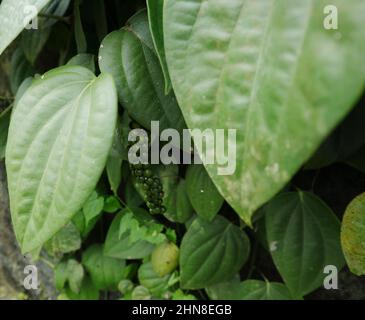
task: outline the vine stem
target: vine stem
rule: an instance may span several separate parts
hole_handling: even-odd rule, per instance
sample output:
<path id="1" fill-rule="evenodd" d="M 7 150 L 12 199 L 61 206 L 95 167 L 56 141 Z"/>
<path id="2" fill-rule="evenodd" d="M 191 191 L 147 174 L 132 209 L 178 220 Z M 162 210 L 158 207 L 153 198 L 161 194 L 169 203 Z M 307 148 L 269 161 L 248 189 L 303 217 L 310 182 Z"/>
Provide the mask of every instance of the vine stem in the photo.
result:
<path id="1" fill-rule="evenodd" d="M 43 257 L 40 257 L 39 259 L 51 268 L 54 269 L 55 267 L 55 265 Z"/>
<path id="2" fill-rule="evenodd" d="M 61 21 L 67 24 L 71 24 L 71 17 L 66 17 L 50 14 L 43 13 L 39 13 L 39 17 L 47 18 L 56 20 Z"/>
<path id="3" fill-rule="evenodd" d="M 9 101 L 13 101 L 14 99 L 14 97 L 10 97 L 0 96 L 0 100 Z"/>
<path id="4" fill-rule="evenodd" d="M 248 272 L 247 276 L 247 280 L 248 278 L 249 280 L 252 275 L 255 268 L 255 264 L 257 256 L 258 249 L 258 245 L 259 243 L 257 239 L 255 239 L 254 245 L 253 247 L 251 261 Z"/>

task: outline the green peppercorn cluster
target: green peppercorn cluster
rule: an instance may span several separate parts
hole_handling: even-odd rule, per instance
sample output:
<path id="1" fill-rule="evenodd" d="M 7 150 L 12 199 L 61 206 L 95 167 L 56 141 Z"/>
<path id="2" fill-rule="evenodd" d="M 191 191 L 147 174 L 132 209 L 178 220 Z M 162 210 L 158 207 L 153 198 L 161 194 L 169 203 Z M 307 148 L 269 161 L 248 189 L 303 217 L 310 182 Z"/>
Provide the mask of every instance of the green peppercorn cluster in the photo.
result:
<path id="1" fill-rule="evenodd" d="M 146 204 L 151 214 L 161 214 L 165 213 L 166 209 L 163 205 L 163 200 L 164 194 L 162 184 L 160 178 L 154 175 L 148 164 L 137 164 L 135 165 L 130 165 L 132 173 L 137 181 L 141 186 L 143 190 L 146 194 Z"/>

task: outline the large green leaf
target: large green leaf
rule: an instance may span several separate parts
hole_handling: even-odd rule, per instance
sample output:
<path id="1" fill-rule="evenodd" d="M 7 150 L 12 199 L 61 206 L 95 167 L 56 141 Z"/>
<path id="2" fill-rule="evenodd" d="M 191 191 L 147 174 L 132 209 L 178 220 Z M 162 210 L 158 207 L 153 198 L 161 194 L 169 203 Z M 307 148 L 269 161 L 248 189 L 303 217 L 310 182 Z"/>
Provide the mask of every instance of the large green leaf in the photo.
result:
<path id="1" fill-rule="evenodd" d="M 197 289 L 206 287 L 232 278 L 235 273 L 238 272 L 247 259 L 249 254 L 250 246 L 249 241 L 245 233 L 237 227 L 221 216 L 217 216 L 213 221 L 208 222 L 198 217 L 190 226 L 182 241 L 180 255 L 181 284 L 182 288 L 189 289 Z"/>
<path id="2" fill-rule="evenodd" d="M 357 275 L 365 275 L 365 194 L 361 194 L 352 201 L 347 207 L 343 218 L 341 232 L 341 242 L 344 254 L 348 265 L 351 271 L 352 272 Z"/>
<path id="3" fill-rule="evenodd" d="M 11 119 L 6 154 L 6 162 L 8 177 L 11 213 L 16 236 L 23 252 L 29 252 L 40 246 L 65 225 L 81 207 L 95 187 L 105 165 L 113 137 L 117 113 L 117 99 L 115 86 L 110 75 L 102 74 L 97 78 L 86 67 L 68 66 L 52 70 L 33 82 L 18 102 Z"/>
<path id="4" fill-rule="evenodd" d="M 164 45 L 163 24 L 163 12 L 164 0 L 147 0 L 148 15 L 149 19 L 150 28 L 155 48 L 161 64 L 165 80 L 165 93 L 170 92 L 171 88 L 171 82 L 166 61 Z"/>
<path id="5" fill-rule="evenodd" d="M 269 202 L 265 209 L 265 224 L 267 243 L 275 264 L 289 289 L 295 298 L 301 297 L 322 285 L 325 277 L 324 270 L 325 266 L 330 265 L 334 265 L 340 270 L 344 264 L 344 260 L 341 249 L 340 242 L 340 225 L 339 221 L 330 208 L 317 197 L 311 193 L 305 192 L 291 192 L 281 194 Z"/>
<path id="6" fill-rule="evenodd" d="M 50 0 L 3 0 L 0 6 L 0 54 L 4 51 L 6 47 L 10 44 L 25 27 Z M 33 6 L 34 10 L 29 10 L 32 8 L 29 6 Z"/>
<path id="7" fill-rule="evenodd" d="M 281 283 L 264 281 L 254 280 L 247 280 L 242 282 L 236 281 L 229 281 L 217 284 L 217 285 L 207 288 L 207 292 L 210 298 L 214 300 L 291 300 L 292 298 L 290 293 L 288 289 Z"/>
<path id="8" fill-rule="evenodd" d="M 208 171 L 220 192 L 246 222 L 250 224 L 252 213 L 280 190 L 298 169 L 310 156 L 320 143 L 351 108 L 363 88 L 365 78 L 364 41 L 365 19 L 365 2 L 361 0 L 344 1 L 340 0 L 330 1 L 339 9 L 339 30 L 327 30 L 324 26 L 324 9 L 328 2 L 324 0 L 276 0 L 260 1 L 238 0 L 165 0 L 164 13 L 164 44 L 171 80 L 180 106 L 189 128 L 237 129 L 237 165 L 234 175 L 217 175 L 217 165 L 207 166 Z"/>
<path id="9" fill-rule="evenodd" d="M 157 56 L 155 51 L 149 29 L 147 15 L 145 11 L 141 11 L 134 16 L 123 29 L 111 33 L 103 40 L 99 54 L 99 61 L 100 69 L 111 73 L 115 80 L 118 90 L 120 100 L 123 105 L 129 112 L 130 116 L 146 128 L 150 128 L 152 120 L 160 121 L 160 129 L 171 128 L 182 129 L 185 125 L 179 108 L 173 93 L 165 95 L 164 90 L 164 76 Z"/>

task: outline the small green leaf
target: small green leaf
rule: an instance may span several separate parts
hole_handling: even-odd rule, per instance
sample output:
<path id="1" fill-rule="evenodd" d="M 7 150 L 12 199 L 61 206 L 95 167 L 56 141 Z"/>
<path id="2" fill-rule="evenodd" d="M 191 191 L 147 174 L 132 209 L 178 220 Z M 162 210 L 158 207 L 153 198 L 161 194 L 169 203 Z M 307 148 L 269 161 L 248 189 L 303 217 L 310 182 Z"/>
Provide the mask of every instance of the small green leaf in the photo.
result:
<path id="1" fill-rule="evenodd" d="M 19 48 L 17 48 L 14 52 L 11 60 L 11 64 L 10 83 L 11 89 L 14 95 L 17 94 L 18 89 L 24 80 L 29 77 L 33 75 L 34 73 L 33 67 L 31 65 L 25 57 L 23 51 Z"/>
<path id="2" fill-rule="evenodd" d="M 58 232 L 45 244 L 45 248 L 47 249 L 48 253 L 54 256 L 60 255 L 71 252 L 76 251 L 81 248 L 81 239 L 80 232 L 72 222 L 70 222 L 65 226 Z"/>
<path id="3" fill-rule="evenodd" d="M 185 180 L 181 179 L 179 176 L 179 167 L 176 165 L 165 165 L 157 167 L 158 176 L 160 177 L 164 192 L 163 203 L 166 208 L 166 213 L 165 211 L 164 216 L 172 222 L 184 223 L 189 219 L 190 219 L 194 212 L 187 194 L 187 188 Z"/>
<path id="4" fill-rule="evenodd" d="M 83 211 L 86 225 L 90 223 L 90 221 L 100 215 L 103 210 L 104 206 L 104 199 L 103 197 L 98 195 L 96 191 L 93 191 L 91 195 L 90 195 L 88 199 L 83 206 Z"/>
<path id="5" fill-rule="evenodd" d="M 125 192 L 125 198 L 126 204 L 130 207 L 139 207 L 144 201 L 141 195 L 136 189 L 132 179 L 128 179 L 126 183 Z"/>
<path id="6" fill-rule="evenodd" d="M 306 192 L 291 192 L 287 193 L 282 193 L 269 202 L 265 208 L 265 224 L 267 243 L 275 264 L 287 286 L 295 298 L 302 297 L 322 285 L 325 277 L 324 270 L 325 266 L 330 265 L 334 265 L 340 270 L 344 264 L 344 259 L 341 252 L 340 239 L 340 224 L 337 218 L 329 207 L 313 194 Z"/>
<path id="7" fill-rule="evenodd" d="M 154 249 L 154 245 L 151 244 L 145 241 L 138 241 L 134 244 L 130 244 L 130 240 L 129 238 L 130 232 L 124 233 L 120 239 L 119 236 L 120 224 L 123 214 L 118 214 L 114 219 L 108 231 L 105 242 L 104 249 L 104 253 L 106 256 L 123 259 L 140 259 L 145 257 L 149 255 Z"/>
<path id="8" fill-rule="evenodd" d="M 218 191 L 205 169 L 203 165 L 191 165 L 188 169 L 186 175 L 187 190 L 190 201 L 196 212 L 199 216 L 209 221 L 211 221 L 216 215 L 220 209 L 223 204 L 224 200 Z"/>
<path id="9" fill-rule="evenodd" d="M 146 287 L 142 286 L 139 286 L 135 287 L 132 293 L 132 297 L 131 295 L 132 300 L 149 300 L 151 299 L 151 295 L 149 291 Z"/>
<path id="10" fill-rule="evenodd" d="M 207 290 L 209 297 L 214 300 L 292 300 L 291 294 L 284 284 L 275 282 L 262 281 L 256 280 L 247 280 L 242 282 L 232 281 L 225 282 L 209 287 Z"/>
<path id="11" fill-rule="evenodd" d="M 165 294 L 169 287 L 169 280 L 170 276 L 168 275 L 163 276 L 159 276 L 154 270 L 151 262 L 147 262 L 142 264 L 138 271 L 138 279 L 141 285 L 147 288 L 153 296 L 158 298 L 161 297 L 162 299 L 164 292 Z"/>
<path id="12" fill-rule="evenodd" d="M 249 254 L 250 246 L 248 238 L 245 233 L 222 216 L 216 216 L 216 218 L 211 222 L 198 218 L 191 224 L 182 241 L 180 255 L 181 287 L 187 289 L 198 289 L 230 279 L 235 273 L 239 271 L 247 259 Z"/>
<path id="13" fill-rule="evenodd" d="M 194 295 L 190 294 L 186 294 L 180 289 L 179 289 L 175 291 L 172 296 L 172 300 L 197 300 L 197 299 Z"/>
<path id="14" fill-rule="evenodd" d="M 171 221 L 174 222 L 184 223 L 193 215 L 194 211 L 192 206 L 188 197 L 187 188 L 187 184 L 185 180 L 181 179 L 178 182 L 170 192 L 166 194 L 166 198 L 164 199 L 164 203 L 166 207 L 166 211 L 164 215 Z"/>
<path id="15" fill-rule="evenodd" d="M 139 241 L 145 241 L 152 244 L 160 244 L 166 240 L 166 236 L 162 232 L 164 226 L 160 224 L 154 222 L 150 215 L 143 209 L 139 208 L 125 208 L 121 213 L 123 216 L 120 222 L 119 237 L 120 239 L 124 235 L 129 236 L 129 244 L 131 245 Z"/>
<path id="16" fill-rule="evenodd" d="M 66 295 L 66 297 L 72 300 L 98 300 L 99 298 L 99 292 L 97 288 L 96 289 L 89 277 L 84 277 L 84 278 L 81 285 L 80 292 L 77 294 L 67 288 L 66 288 L 64 292 Z"/>
<path id="17" fill-rule="evenodd" d="M 94 189 L 103 171 L 112 142 L 117 114 L 117 102 L 116 91 L 113 80 L 108 74 L 101 74 L 98 78 L 86 68 L 75 66 L 66 66 L 51 70 L 33 82 L 16 104 L 10 123 L 6 158 L 11 212 L 16 235 L 23 252 L 28 252 L 38 248 L 69 222 L 80 209 Z"/>
<path id="18" fill-rule="evenodd" d="M 67 63 L 67 65 L 75 65 L 82 66 L 86 68 L 87 68 L 94 73 L 95 73 L 95 57 L 93 54 L 81 53 L 80 53 L 71 58 Z"/>
<path id="19" fill-rule="evenodd" d="M 70 289 L 75 293 L 79 293 L 81 288 L 81 286 L 84 276 L 84 270 L 81 264 L 77 261 L 73 259 L 69 259 L 67 263 L 67 278 Z"/>
<path id="20" fill-rule="evenodd" d="M 68 278 L 67 267 L 67 262 L 61 261 L 63 262 L 58 263 L 55 268 L 54 271 L 55 288 L 59 291 L 61 291 L 64 287 L 66 283 Z"/>
<path id="21" fill-rule="evenodd" d="M 118 290 L 124 295 L 128 294 L 132 292 L 134 288 L 134 285 L 132 281 L 128 280 L 121 280 L 118 285 Z"/>
<path id="22" fill-rule="evenodd" d="M 153 120 L 160 121 L 160 129 L 175 128 L 179 130 L 186 127 L 174 95 L 172 91 L 167 97 L 164 93 L 164 76 L 157 56 L 154 50 L 153 43 L 150 33 L 146 11 L 141 11 L 129 20 L 128 25 L 122 29 L 111 33 L 104 39 L 100 48 L 99 57 L 100 70 L 111 73 L 115 80 L 118 90 L 119 96 L 119 100 L 128 111 L 129 115 L 144 127 L 149 129 Z"/>
<path id="23" fill-rule="evenodd" d="M 359 276 L 361 275 L 365 275 L 365 192 L 351 201 L 347 208 L 343 217 L 341 232 L 341 241 L 342 247 L 346 260 L 351 272 Z"/>
<path id="24" fill-rule="evenodd" d="M 35 61 L 42 50 L 48 39 L 51 33 L 52 29 L 50 28 L 42 28 L 36 29 L 24 30 L 21 35 L 21 43 L 20 45 L 23 51 L 25 56 L 30 63 L 34 65 Z"/>
<path id="25" fill-rule="evenodd" d="M 81 19 L 80 8 L 81 0 L 75 0 L 74 5 L 74 20 L 75 18 L 74 25 L 74 33 L 76 42 L 77 50 L 78 54 L 87 52 L 87 43 Z"/>
<path id="26" fill-rule="evenodd" d="M 169 76 L 168 69 L 166 61 L 164 45 L 163 26 L 163 12 L 164 0 L 147 0 L 147 4 L 149 21 L 150 28 L 155 48 L 160 61 L 164 76 L 165 82 L 165 93 L 168 94 L 172 88 L 171 81 Z"/>
<path id="27" fill-rule="evenodd" d="M 125 266 L 125 261 L 120 259 L 111 258 L 104 255 L 102 245 L 94 244 L 84 251 L 82 257 L 82 263 L 85 267 L 89 274 L 95 287 L 101 290 L 111 290 L 116 289 L 119 283 L 123 277 L 123 270 Z"/>
<path id="28" fill-rule="evenodd" d="M 123 148 L 122 141 L 122 125 L 118 120 L 114 135 L 112 147 L 109 154 L 106 166 L 106 170 L 109 182 L 111 189 L 116 196 L 122 179 L 122 162 L 124 157 L 126 157 L 125 149 Z"/>
<path id="29" fill-rule="evenodd" d="M 110 196 L 106 198 L 104 202 L 104 206 L 103 211 L 110 213 L 113 213 L 121 209 L 121 205 L 119 200 L 117 197 L 113 196 Z"/>

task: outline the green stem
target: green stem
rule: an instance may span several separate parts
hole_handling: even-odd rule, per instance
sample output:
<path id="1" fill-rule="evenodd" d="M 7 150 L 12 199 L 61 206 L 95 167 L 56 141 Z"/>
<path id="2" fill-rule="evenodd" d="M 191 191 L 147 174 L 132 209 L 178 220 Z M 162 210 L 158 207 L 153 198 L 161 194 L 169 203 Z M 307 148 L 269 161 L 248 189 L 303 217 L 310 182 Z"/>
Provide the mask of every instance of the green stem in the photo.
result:
<path id="1" fill-rule="evenodd" d="M 255 240 L 252 252 L 252 257 L 250 263 L 249 270 L 247 275 L 247 279 L 251 279 L 250 278 L 252 275 L 255 268 L 255 264 L 257 256 L 258 248 L 258 241 L 256 238 Z"/>
<path id="2" fill-rule="evenodd" d="M 40 17 L 52 19 L 63 22 L 67 24 L 71 24 L 71 17 L 65 17 L 51 14 L 39 13 L 38 17 L 39 16 Z"/>
<path id="3" fill-rule="evenodd" d="M 13 101 L 14 99 L 14 97 L 10 97 L 0 96 L 0 100 L 9 101 Z"/>

